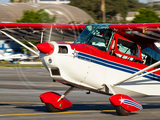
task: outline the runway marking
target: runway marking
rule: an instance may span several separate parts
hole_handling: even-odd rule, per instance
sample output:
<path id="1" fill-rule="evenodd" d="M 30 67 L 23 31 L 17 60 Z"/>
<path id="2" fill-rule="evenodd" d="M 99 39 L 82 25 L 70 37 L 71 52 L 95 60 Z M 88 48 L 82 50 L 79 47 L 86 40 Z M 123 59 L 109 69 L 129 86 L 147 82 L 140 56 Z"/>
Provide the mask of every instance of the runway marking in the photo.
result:
<path id="1" fill-rule="evenodd" d="M 38 83 L 34 82 L 30 83 L 25 82 L 27 83 L 21 82 L 17 83 L 0 83 L 0 85 L 22 85 L 26 84 L 30 85 L 30 84 L 43 85 L 55 85 L 54 87 L 58 87 L 57 86 L 53 83 L 40 83 L 36 82 Z M 59 84 L 59 86 L 60 86 L 60 85 Z"/>
<path id="2" fill-rule="evenodd" d="M 79 113 L 89 113 L 102 112 L 112 112 L 116 110 L 93 110 L 91 111 L 75 111 L 67 112 L 63 112 L 49 113 L 30 113 L 16 114 L 0 114 L 0 116 L 17 116 L 30 115 L 44 115 L 51 114 L 49 115 L 56 114 L 70 114 L 74 113 L 72 114 Z"/>
<path id="3" fill-rule="evenodd" d="M 60 85 L 62 84 L 50 83 L 52 82 L 47 83 L 41 82 L 28 82 L 30 83 L 26 82 L 0 82 L 0 85 L 10 85 L 15 86 L 13 85 L 18 86 L 16 85 L 20 86 L 18 85 L 23 86 L 27 86 L 25 85 L 30 86 L 43 87 L 57 87 L 55 88 L 62 87 L 67 87 L 65 86 Z"/>
<path id="4" fill-rule="evenodd" d="M 3 103 L 8 104 L 19 104 L 17 103 L 26 104 L 43 104 L 45 103 L 37 102 L 0 102 L 0 104 L 5 104 Z"/>
<path id="5" fill-rule="evenodd" d="M 15 114 L 0 114 L 0 118 L 2 116 L 17 116 L 30 115 L 30 116 L 33 115 L 46 115 L 50 114 L 48 115 L 57 114 L 69 114 L 84 113 L 89 113 L 104 112 L 112 112 L 116 110 L 91 110 L 89 111 L 74 111 L 62 112 L 48 113 L 29 113 Z M 25 104 L 43 104 L 45 103 L 37 102 L 0 102 L 0 104 L 20 104 L 18 103 Z"/>

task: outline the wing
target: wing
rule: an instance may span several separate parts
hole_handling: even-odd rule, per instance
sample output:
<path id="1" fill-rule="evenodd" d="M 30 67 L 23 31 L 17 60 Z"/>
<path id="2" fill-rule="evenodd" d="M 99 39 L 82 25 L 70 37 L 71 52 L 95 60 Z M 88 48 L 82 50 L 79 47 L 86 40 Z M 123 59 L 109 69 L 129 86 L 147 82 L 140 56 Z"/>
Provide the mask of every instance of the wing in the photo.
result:
<path id="1" fill-rule="evenodd" d="M 131 40 L 136 41 L 146 42 L 150 43 L 151 42 L 160 42 L 160 23 L 156 23 L 150 24 L 144 23 L 146 24 L 113 24 L 109 25 L 110 28 L 119 34 Z"/>
<path id="2" fill-rule="evenodd" d="M 76 30 L 80 30 L 85 28 L 86 25 L 84 24 L 44 24 L 40 23 L 42 24 L 34 23 L 0 23 L 0 29 L 17 29 L 21 30 L 19 29 L 24 30 L 22 29 L 26 30 L 30 30 L 28 29 L 35 30 L 39 30 L 50 29 L 52 27 L 54 29 L 60 29 L 68 31 L 72 29 Z"/>
<path id="3" fill-rule="evenodd" d="M 82 32 L 86 25 L 84 24 L 47 24 L 29 23 L 0 23 L 0 32 L 3 34 L 0 34 L 0 38 L 6 40 L 11 40 L 11 39 L 23 46 L 29 50 L 33 52 L 33 53 L 38 55 L 38 53 L 37 52 L 32 50 L 25 45 L 18 41 L 26 40 L 27 39 L 29 41 L 47 42 L 52 40 L 56 41 L 71 42 L 75 41 L 76 37 Z"/>
<path id="4" fill-rule="evenodd" d="M 21 36 L 23 36 L 27 37 L 28 40 L 33 41 L 40 41 L 42 32 L 43 32 L 43 39 L 44 41 L 48 41 L 48 37 L 50 33 L 51 32 L 52 32 L 51 37 L 51 39 L 58 41 L 62 41 L 63 38 L 65 42 L 66 41 L 75 41 L 76 37 L 82 32 L 86 25 L 84 24 L 73 24 L 75 25 L 69 24 L 47 24 L 29 23 L 0 23 L 0 29 L 4 31 L 14 37 L 22 41 Z M 0 33 L 0 38 L 2 39 L 9 40 L 8 37 L 4 36 L 1 34 Z"/>

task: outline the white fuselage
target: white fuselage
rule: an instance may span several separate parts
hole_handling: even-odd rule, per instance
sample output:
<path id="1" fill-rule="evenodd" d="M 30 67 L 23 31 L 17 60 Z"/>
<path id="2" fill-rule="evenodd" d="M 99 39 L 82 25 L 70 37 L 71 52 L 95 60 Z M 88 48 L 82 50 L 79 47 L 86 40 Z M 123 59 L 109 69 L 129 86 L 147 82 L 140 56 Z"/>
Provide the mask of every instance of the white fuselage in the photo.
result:
<path id="1" fill-rule="evenodd" d="M 107 85 L 112 85 L 129 77 L 134 73 L 131 72 L 137 72 L 136 68 L 134 68 L 117 63 L 100 58 L 95 56 L 89 55 L 85 53 L 77 51 L 76 50 L 71 48 L 72 47 L 68 44 L 59 44 L 55 42 L 51 42 L 54 46 L 54 51 L 51 55 L 47 55 L 42 53 L 40 55 L 42 62 L 47 69 L 50 73 L 51 77 L 55 80 L 68 84 L 73 85 L 82 89 L 85 89 L 97 92 L 100 92 L 108 94 L 113 94 L 113 93 L 110 89 L 108 92 L 108 88 Z M 147 77 L 139 77 L 141 78 L 131 80 L 127 82 L 123 83 L 112 88 L 116 94 L 125 94 L 131 96 L 155 96 L 160 95 L 160 82 L 156 80 L 152 80 Z M 59 48 L 59 46 L 65 46 L 69 49 L 67 54 L 59 53 L 58 54 Z M 59 71 L 59 74 L 54 74 L 55 71 Z"/>

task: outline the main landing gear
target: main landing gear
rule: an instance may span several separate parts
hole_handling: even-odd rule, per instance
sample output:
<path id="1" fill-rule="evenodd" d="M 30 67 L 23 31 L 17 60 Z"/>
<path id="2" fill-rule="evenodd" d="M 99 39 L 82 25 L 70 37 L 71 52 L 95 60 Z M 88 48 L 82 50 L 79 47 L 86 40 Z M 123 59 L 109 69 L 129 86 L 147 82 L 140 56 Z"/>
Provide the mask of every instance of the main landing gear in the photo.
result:
<path id="1" fill-rule="evenodd" d="M 143 109 L 141 104 L 136 101 L 132 98 L 126 95 L 122 94 L 118 94 L 111 96 L 109 99 L 112 105 L 115 106 L 116 111 L 118 115 L 122 116 L 126 116 L 130 115 L 131 112 L 137 111 Z"/>
<path id="2" fill-rule="evenodd" d="M 136 101 L 130 97 L 126 95 L 122 94 L 118 94 L 111 96 L 109 99 L 112 105 L 115 106 L 116 111 L 118 115 L 123 116 L 127 116 L 132 112 L 137 111 L 143 109 L 141 104 L 140 104 Z M 42 102 L 46 104 L 47 111 L 50 112 L 57 112 L 61 110 L 62 109 L 64 109 L 72 106 L 72 103 L 64 97 L 75 87 L 70 87 L 63 95 L 59 95 L 58 93 L 51 92 L 47 92 L 40 95 L 40 98 Z"/>
<path id="3" fill-rule="evenodd" d="M 46 104 L 46 108 L 48 112 L 57 112 L 61 110 L 61 109 L 65 109 L 72 106 L 72 103 L 64 97 L 75 87 L 71 87 L 61 96 L 60 94 L 53 92 L 47 92 L 40 95 L 40 98 L 42 102 Z"/>
<path id="4" fill-rule="evenodd" d="M 45 103 L 47 111 L 50 112 L 59 112 L 60 110 L 61 109 L 56 108 L 50 103 Z"/>

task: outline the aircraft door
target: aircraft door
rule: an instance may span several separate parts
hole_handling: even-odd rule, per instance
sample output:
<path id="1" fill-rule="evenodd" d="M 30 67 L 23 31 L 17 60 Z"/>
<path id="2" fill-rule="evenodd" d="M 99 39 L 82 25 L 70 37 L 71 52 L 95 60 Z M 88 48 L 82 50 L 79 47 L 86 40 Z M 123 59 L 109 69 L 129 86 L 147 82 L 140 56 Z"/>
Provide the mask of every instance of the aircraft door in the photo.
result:
<path id="1" fill-rule="evenodd" d="M 101 61 L 98 61 L 98 59 L 96 57 L 94 58 L 95 57 L 91 58 L 89 63 L 88 65 L 88 69 L 86 77 L 85 77 L 83 82 L 82 81 L 82 85 L 83 83 L 95 88 L 98 89 L 104 88 L 103 87 L 104 81 L 106 77 L 106 73 L 105 70 L 106 72 L 106 67 L 105 67 L 99 64 L 101 64 Z M 99 63 L 96 63 L 97 62 Z"/>
<path id="2" fill-rule="evenodd" d="M 117 34 L 112 43 L 110 48 L 109 49 L 109 54 L 110 54 L 108 59 L 113 61 L 114 62 L 118 63 L 116 67 L 118 69 L 114 68 L 120 72 L 127 73 L 123 76 L 121 76 L 121 79 L 125 79 L 130 76 L 134 73 L 138 72 L 138 71 L 143 69 L 150 65 L 151 65 L 151 61 L 152 61 L 148 55 L 147 56 L 148 48 L 144 46 L 138 44 L 133 41 L 131 41 Z M 153 74 L 148 74 L 150 75 L 144 76 L 146 78 L 153 79 Z M 122 70 L 119 70 L 117 66 L 119 65 L 123 65 L 120 67 L 124 66 Z M 153 68 L 149 70 L 148 71 L 154 70 L 153 69 Z M 125 70 L 128 69 L 130 70 Z M 131 70 L 133 71 L 130 71 Z"/>
<path id="3" fill-rule="evenodd" d="M 109 50 L 109 46 L 111 45 L 111 42 L 113 38 L 114 33 L 113 31 L 109 29 L 110 30 L 105 31 L 104 39 L 105 43 L 105 51 L 101 50 L 103 49 L 98 49 L 104 52 L 97 51 L 99 50 L 92 51 L 94 55 L 88 56 L 90 58 L 88 66 L 88 70 L 87 75 L 84 80 L 83 83 L 91 86 L 97 89 L 102 89 L 104 86 L 107 74 L 106 73 L 107 69 L 106 64 L 107 66 L 107 59 L 108 55 L 107 51 Z M 94 56 L 96 54 L 101 54 L 100 56 L 102 57 L 98 57 Z M 95 53 L 96 52 L 98 53 Z"/>
<path id="4" fill-rule="evenodd" d="M 113 38 L 114 34 L 114 32 L 112 30 L 105 27 L 105 30 L 102 26 L 103 29 L 96 29 L 96 32 L 94 32 L 99 34 L 95 34 L 94 37 L 91 38 L 89 44 L 98 49 L 91 49 L 91 54 L 89 55 L 87 55 L 88 67 L 88 71 L 86 76 L 82 82 L 82 84 L 84 84 L 88 85 L 97 89 L 102 89 L 104 86 L 106 78 L 106 72 L 107 66 L 106 68 L 107 62 L 107 60 L 109 47 Z M 97 31 L 100 30 L 99 32 Z M 101 34 L 102 33 L 104 34 Z"/>

